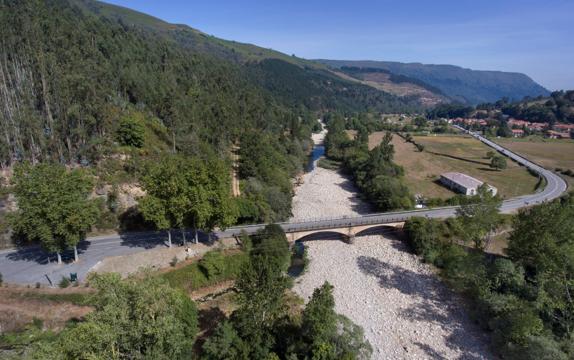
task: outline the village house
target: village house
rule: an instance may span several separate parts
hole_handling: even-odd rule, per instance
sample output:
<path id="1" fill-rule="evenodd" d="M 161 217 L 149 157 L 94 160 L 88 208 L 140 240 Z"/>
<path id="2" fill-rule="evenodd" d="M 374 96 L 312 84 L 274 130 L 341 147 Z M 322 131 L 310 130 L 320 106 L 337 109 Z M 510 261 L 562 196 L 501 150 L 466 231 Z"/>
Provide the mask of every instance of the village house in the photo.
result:
<path id="1" fill-rule="evenodd" d="M 547 136 L 552 139 L 570 139 L 571 137 L 570 132 L 561 132 L 550 130 L 547 132 Z"/>
<path id="2" fill-rule="evenodd" d="M 574 124 L 569 124 L 557 123 L 553 126 L 553 130 L 557 131 L 558 132 L 574 132 Z"/>
<path id="3" fill-rule="evenodd" d="M 525 133 L 524 134 L 524 130 L 520 129 L 513 129 L 511 130 L 513 137 L 517 138 L 520 137 L 524 137 Z"/>

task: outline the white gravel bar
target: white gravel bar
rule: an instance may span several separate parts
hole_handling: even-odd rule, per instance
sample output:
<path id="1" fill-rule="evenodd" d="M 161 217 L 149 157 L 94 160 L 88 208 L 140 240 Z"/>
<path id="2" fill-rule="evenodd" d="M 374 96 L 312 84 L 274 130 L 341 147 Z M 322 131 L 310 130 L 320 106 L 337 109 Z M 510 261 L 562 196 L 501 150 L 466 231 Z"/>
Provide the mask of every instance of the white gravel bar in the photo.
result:
<path id="1" fill-rule="evenodd" d="M 431 268 L 406 250 L 404 243 L 390 235 L 371 235 L 356 238 L 352 245 L 337 239 L 323 240 L 311 240 L 306 242 L 310 260 L 309 268 L 296 282 L 294 290 L 307 301 L 315 288 L 328 281 L 333 285 L 337 312 L 345 315 L 364 328 L 366 337 L 373 347 L 373 359 L 493 359 L 489 350 L 487 337 L 470 319 L 459 297 L 441 282 Z M 314 218 L 355 215 L 368 211 L 368 206 L 359 199 L 351 182 L 337 172 L 316 167 L 313 171 L 305 175 L 303 184 L 296 191 L 293 210 L 294 214 L 292 221 Z M 321 136 L 316 136 L 315 142 L 322 141 Z"/>

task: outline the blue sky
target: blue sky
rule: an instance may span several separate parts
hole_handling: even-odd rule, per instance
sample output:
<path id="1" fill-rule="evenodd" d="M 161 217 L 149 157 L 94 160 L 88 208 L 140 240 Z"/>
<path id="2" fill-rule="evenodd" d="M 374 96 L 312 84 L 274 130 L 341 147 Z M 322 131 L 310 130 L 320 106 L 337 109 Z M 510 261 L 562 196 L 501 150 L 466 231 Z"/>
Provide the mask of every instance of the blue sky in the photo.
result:
<path id="1" fill-rule="evenodd" d="M 124 6 L 147 13 L 173 23 L 186 24 L 217 37 L 250 43 L 306 58 L 319 58 L 357 60 L 382 60 L 457 65 L 474 69 L 524 72 L 550 90 L 574 88 L 574 0 L 356 0 L 352 1 L 332 0 L 258 0 L 187 0 L 107 0 L 107 2 Z"/>

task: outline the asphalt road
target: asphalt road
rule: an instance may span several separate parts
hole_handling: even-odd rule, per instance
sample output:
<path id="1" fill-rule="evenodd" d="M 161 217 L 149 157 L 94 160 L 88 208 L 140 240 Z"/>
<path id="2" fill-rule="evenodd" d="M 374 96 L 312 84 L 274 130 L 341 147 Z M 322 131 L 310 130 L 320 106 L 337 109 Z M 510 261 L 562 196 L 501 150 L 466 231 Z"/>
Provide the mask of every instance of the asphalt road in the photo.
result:
<path id="1" fill-rule="evenodd" d="M 159 247 L 165 247 L 166 233 L 158 232 L 143 232 L 90 238 L 80 244 L 79 249 L 80 259 L 79 263 L 72 263 L 73 253 L 64 254 L 64 259 L 67 263 L 63 265 L 57 265 L 52 256 L 52 262 L 48 263 L 48 255 L 36 247 L 32 247 L 15 250 L 8 250 L 0 252 L 0 271 L 5 282 L 10 283 L 35 284 L 36 283 L 49 284 L 48 277 L 55 284 L 64 276 L 69 276 L 70 273 L 77 273 L 80 279 L 84 278 L 90 269 L 105 257 L 131 254 L 137 252 Z M 434 218 L 446 218 L 455 216 L 457 207 L 444 207 L 432 209 L 370 214 L 361 216 L 330 219 L 310 219 L 309 221 L 293 223 L 279 223 L 286 231 L 301 230 L 328 229 L 353 225 L 380 224 L 402 221 L 415 216 Z M 535 171 L 546 179 L 547 185 L 542 191 L 504 201 L 501 207 L 502 213 L 510 213 L 527 206 L 537 204 L 557 198 L 567 190 L 567 185 L 565 181 L 553 172 L 545 169 L 483 137 L 473 133 L 469 134 L 513 160 Z M 213 233 L 214 238 L 224 238 L 239 234 L 243 231 L 251 234 L 266 225 L 258 224 L 231 228 Z M 178 235 L 175 231 L 174 244 L 178 241 Z M 204 233 L 201 241 L 208 241 Z M 191 239 L 191 233 L 186 238 Z"/>

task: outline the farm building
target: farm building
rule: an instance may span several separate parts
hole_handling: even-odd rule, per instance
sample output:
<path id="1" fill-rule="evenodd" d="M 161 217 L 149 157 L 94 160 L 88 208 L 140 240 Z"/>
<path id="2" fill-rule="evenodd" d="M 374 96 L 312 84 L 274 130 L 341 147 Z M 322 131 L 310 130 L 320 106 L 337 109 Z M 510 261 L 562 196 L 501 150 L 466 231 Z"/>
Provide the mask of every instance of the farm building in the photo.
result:
<path id="1" fill-rule="evenodd" d="M 483 182 L 468 175 L 460 173 L 454 172 L 449 172 L 441 175 L 440 180 L 441 183 L 452 190 L 462 193 L 466 195 L 476 195 L 478 187 L 480 187 L 483 183 Z M 490 191 L 494 195 L 496 195 L 498 189 L 490 185 L 487 185 Z"/>

